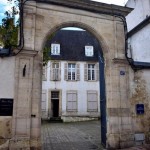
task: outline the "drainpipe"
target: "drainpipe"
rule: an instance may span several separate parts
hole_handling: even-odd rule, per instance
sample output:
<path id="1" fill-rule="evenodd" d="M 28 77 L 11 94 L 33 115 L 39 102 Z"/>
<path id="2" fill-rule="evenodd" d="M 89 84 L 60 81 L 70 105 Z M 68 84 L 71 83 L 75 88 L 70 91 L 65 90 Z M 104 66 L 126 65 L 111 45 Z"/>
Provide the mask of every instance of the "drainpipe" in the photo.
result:
<path id="1" fill-rule="evenodd" d="M 20 0 L 19 7 L 20 13 L 20 17 L 19 28 L 20 26 L 19 34 L 20 38 L 19 39 L 19 46 L 18 44 L 17 48 L 19 51 L 18 52 L 13 54 L 13 56 L 15 56 L 19 54 L 22 50 L 24 46 L 24 37 L 23 24 L 23 7 L 24 5 L 23 0 Z"/>

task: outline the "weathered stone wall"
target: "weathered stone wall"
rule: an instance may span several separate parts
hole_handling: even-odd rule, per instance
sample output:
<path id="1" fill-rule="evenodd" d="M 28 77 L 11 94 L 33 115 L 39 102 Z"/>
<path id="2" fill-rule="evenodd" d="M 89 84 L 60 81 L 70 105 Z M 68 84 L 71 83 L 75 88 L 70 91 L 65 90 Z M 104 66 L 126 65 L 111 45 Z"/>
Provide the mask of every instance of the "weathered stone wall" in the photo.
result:
<path id="1" fill-rule="evenodd" d="M 131 109 L 132 123 L 134 134 L 141 134 L 141 133 L 145 135 L 144 141 L 140 142 L 141 141 L 137 141 L 136 144 L 142 144 L 142 142 L 149 144 L 150 144 L 150 134 L 149 130 L 150 126 L 150 115 L 149 117 L 150 109 L 150 104 L 149 100 L 150 94 L 150 87 L 149 74 L 149 70 L 142 70 L 134 73 L 134 75 L 131 79 L 131 83 L 130 88 L 132 89 L 130 92 L 130 99 Z M 137 114 L 136 111 L 136 105 L 138 104 L 144 104 L 144 114 Z"/>

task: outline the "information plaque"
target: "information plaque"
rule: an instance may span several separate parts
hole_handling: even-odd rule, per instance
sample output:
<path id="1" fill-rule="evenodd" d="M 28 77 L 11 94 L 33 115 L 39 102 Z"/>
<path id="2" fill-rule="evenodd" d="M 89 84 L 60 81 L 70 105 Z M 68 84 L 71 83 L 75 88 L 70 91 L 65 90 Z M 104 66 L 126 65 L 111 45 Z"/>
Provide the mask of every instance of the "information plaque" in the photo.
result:
<path id="1" fill-rule="evenodd" d="M 13 112 L 13 99 L 1 98 L 0 101 L 0 116 L 12 116 Z"/>

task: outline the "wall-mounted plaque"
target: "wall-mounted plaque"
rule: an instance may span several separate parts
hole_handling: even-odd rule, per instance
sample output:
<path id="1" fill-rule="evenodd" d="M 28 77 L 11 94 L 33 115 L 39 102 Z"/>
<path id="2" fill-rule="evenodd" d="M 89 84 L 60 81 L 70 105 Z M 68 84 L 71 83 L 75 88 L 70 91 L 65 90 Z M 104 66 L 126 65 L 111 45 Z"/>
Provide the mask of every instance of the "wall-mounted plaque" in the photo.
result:
<path id="1" fill-rule="evenodd" d="M 0 101 L 0 116 L 12 116 L 13 112 L 13 99 L 1 98 Z"/>
<path id="2" fill-rule="evenodd" d="M 137 104 L 136 107 L 136 113 L 139 114 L 144 114 L 144 104 Z"/>

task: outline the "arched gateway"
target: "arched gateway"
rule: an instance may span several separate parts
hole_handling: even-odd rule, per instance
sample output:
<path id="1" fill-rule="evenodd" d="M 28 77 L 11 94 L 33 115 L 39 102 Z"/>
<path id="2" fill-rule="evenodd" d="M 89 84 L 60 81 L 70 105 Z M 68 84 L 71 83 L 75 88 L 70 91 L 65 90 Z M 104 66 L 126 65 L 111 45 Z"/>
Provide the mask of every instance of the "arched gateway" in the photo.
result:
<path id="1" fill-rule="evenodd" d="M 108 148 L 121 148 L 128 147 L 133 145 L 132 138 L 132 129 L 131 120 L 129 112 L 128 85 L 128 73 L 129 67 L 125 57 L 125 35 L 124 30 L 125 26 L 124 17 L 132 10 L 124 7 L 93 2 L 88 0 L 35 0 L 32 1 L 26 1 L 24 5 L 24 18 L 23 16 L 24 24 L 24 49 L 16 56 L 15 63 L 15 92 L 12 127 L 12 138 L 10 141 L 10 149 L 23 148 L 27 149 L 31 148 L 36 149 L 40 149 L 40 138 L 41 118 L 40 109 L 42 73 L 42 50 L 49 35 L 63 27 L 74 26 L 85 29 L 94 35 L 97 39 L 102 49 L 100 52 L 99 60 L 101 68 L 101 88 L 100 86 L 101 104 L 102 142 Z"/>

